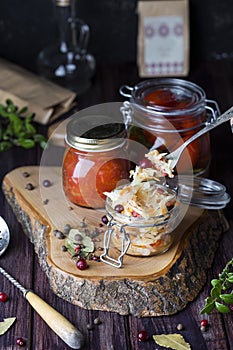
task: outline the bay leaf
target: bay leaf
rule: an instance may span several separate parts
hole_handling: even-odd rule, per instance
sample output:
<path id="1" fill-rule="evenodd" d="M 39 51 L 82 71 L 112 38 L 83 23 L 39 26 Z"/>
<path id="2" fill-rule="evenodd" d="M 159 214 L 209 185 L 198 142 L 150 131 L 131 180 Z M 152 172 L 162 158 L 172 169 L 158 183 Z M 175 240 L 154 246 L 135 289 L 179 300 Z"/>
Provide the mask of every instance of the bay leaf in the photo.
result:
<path id="1" fill-rule="evenodd" d="M 78 229 L 71 229 L 66 240 L 66 246 L 70 254 L 73 255 L 75 252 L 75 244 L 76 246 L 79 242 L 76 239 L 76 235 L 80 236 L 83 239 L 81 240 L 84 247 L 83 249 L 82 247 L 82 252 L 87 255 L 89 253 L 94 251 L 94 243 L 92 239 L 88 236 Z"/>
<path id="2" fill-rule="evenodd" d="M 10 317 L 12 318 L 7 318 L 3 320 L 5 321 L 0 322 L 0 335 L 2 335 L 7 332 L 8 329 L 12 326 L 16 319 L 16 317 Z"/>
<path id="3" fill-rule="evenodd" d="M 185 341 L 182 335 L 178 334 L 163 334 L 159 335 L 153 335 L 153 340 L 154 338 L 155 343 L 161 346 L 169 348 L 175 350 L 191 350 L 191 348 L 190 344 Z"/>

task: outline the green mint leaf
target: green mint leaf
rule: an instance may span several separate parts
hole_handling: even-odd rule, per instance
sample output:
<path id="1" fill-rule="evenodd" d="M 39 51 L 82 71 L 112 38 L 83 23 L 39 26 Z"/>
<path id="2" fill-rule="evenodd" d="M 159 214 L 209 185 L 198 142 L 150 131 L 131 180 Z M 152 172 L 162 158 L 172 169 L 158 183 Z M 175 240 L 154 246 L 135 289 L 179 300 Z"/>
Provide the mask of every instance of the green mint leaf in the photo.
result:
<path id="1" fill-rule="evenodd" d="M 0 144 L 0 152 L 5 151 L 11 148 L 12 147 L 12 143 L 7 141 L 1 141 Z"/>
<path id="2" fill-rule="evenodd" d="M 44 140 L 42 140 L 39 142 L 40 146 L 42 149 L 46 149 L 47 147 L 47 142 L 45 138 Z"/>
<path id="3" fill-rule="evenodd" d="M 39 134 L 35 134 L 33 137 L 34 141 L 37 143 L 39 143 L 41 148 L 44 149 L 46 148 L 47 144 L 47 140 L 44 136 Z"/>
<path id="4" fill-rule="evenodd" d="M 18 145 L 19 145 L 26 149 L 29 149 L 35 146 L 35 144 L 34 140 L 28 139 L 21 139 L 23 140 L 18 140 Z"/>
<path id="5" fill-rule="evenodd" d="M 219 285 L 221 289 L 221 284 L 219 280 L 217 279 L 213 279 L 211 282 L 211 283 L 213 287 L 218 287 Z"/>
<path id="6" fill-rule="evenodd" d="M 1 108 L 0 106 L 0 113 L 1 117 L 5 118 L 8 117 L 8 112 L 4 109 L 6 108 Z"/>
<path id="7" fill-rule="evenodd" d="M 29 107 L 24 106 L 26 107 L 24 107 L 19 110 L 19 114 L 21 115 L 27 112 L 28 108 Z"/>
<path id="8" fill-rule="evenodd" d="M 229 304 L 233 304 L 233 294 L 221 294 L 220 296 L 221 300 L 222 300 L 226 303 Z"/>
<path id="9" fill-rule="evenodd" d="M 47 139 L 43 135 L 37 134 L 36 127 L 32 123 L 35 114 L 31 113 L 26 116 L 22 115 L 28 111 L 27 107 L 24 107 L 19 110 L 18 106 L 14 105 L 13 101 L 9 99 L 6 100 L 6 105 L 0 104 L 0 142 L 1 140 L 0 152 L 10 148 L 13 146 L 19 146 L 25 148 L 33 148 L 37 142 L 42 148 L 45 148 Z"/>
<path id="10" fill-rule="evenodd" d="M 228 281 L 227 276 L 224 283 L 224 285 L 222 287 L 223 290 L 226 290 L 230 288 L 231 287 L 231 283 Z"/>
<path id="11" fill-rule="evenodd" d="M 221 290 L 221 284 L 219 288 L 219 286 L 217 287 L 212 288 L 211 292 L 211 296 L 214 298 L 218 298 L 220 294 Z"/>
<path id="12" fill-rule="evenodd" d="M 28 122 L 25 122 L 25 125 L 27 133 L 31 135 L 35 134 L 36 130 L 36 129 L 33 125 Z"/>
<path id="13" fill-rule="evenodd" d="M 217 309 L 220 313 L 229 313 L 230 311 L 229 307 L 220 303 L 216 301 L 215 304 L 215 305 Z"/>
<path id="14" fill-rule="evenodd" d="M 215 307 L 215 303 L 213 299 L 211 302 L 206 303 L 206 304 L 203 309 L 202 309 L 200 313 L 203 314 L 209 314 L 213 311 Z"/>
<path id="15" fill-rule="evenodd" d="M 12 100 L 10 99 L 6 99 L 6 103 L 8 107 L 9 106 L 13 104 Z"/>
<path id="16" fill-rule="evenodd" d="M 227 281 L 231 283 L 233 283 L 233 276 L 231 276 L 227 278 Z"/>

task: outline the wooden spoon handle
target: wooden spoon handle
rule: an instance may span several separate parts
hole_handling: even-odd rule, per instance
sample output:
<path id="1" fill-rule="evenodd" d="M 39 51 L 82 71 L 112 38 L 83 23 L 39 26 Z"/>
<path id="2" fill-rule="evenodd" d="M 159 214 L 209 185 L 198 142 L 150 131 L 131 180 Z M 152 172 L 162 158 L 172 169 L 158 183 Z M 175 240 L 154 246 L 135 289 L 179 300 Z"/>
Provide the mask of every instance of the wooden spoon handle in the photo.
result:
<path id="1" fill-rule="evenodd" d="M 81 349 L 84 343 L 84 337 L 81 332 L 74 327 L 68 320 L 57 311 L 49 305 L 37 295 L 33 291 L 28 291 L 25 296 L 25 297 L 33 308 L 56 334 L 68 345 L 73 349 Z"/>

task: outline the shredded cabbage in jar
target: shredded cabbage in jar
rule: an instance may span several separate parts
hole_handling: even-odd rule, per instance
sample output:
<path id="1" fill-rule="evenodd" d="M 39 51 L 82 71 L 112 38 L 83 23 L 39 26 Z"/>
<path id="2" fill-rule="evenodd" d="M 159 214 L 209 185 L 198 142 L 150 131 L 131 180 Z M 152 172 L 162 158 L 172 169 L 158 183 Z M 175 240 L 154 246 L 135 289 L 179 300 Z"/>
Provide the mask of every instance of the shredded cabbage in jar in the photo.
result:
<path id="1" fill-rule="evenodd" d="M 112 208 L 121 205 L 122 209 L 121 214 L 129 216 L 144 218 L 146 219 L 159 216 L 165 216 L 174 205 L 176 200 L 175 194 L 170 194 L 164 187 L 155 184 L 153 180 L 157 180 L 166 174 L 171 177 L 174 177 L 170 166 L 170 162 L 165 158 L 165 153 L 160 153 L 155 149 L 144 156 L 149 159 L 151 163 L 151 167 L 145 168 L 138 166 L 130 174 L 133 179 L 131 183 L 121 188 L 117 188 L 110 192 L 103 193 L 112 200 Z"/>
<path id="2" fill-rule="evenodd" d="M 133 183 L 137 183 L 143 181 L 153 180 L 158 180 L 159 178 L 167 176 L 171 178 L 174 177 L 173 170 L 171 167 L 171 160 L 166 159 L 166 153 L 160 153 L 156 150 L 153 150 L 145 155 L 145 157 L 149 160 L 151 164 L 150 167 L 146 167 L 136 166 L 135 170 L 130 172 L 130 175 L 133 179 Z"/>
<path id="3" fill-rule="evenodd" d="M 170 194 L 164 189 L 160 186 L 155 186 L 153 182 L 140 182 L 142 183 L 132 184 L 132 183 L 120 189 L 116 189 L 111 192 L 105 194 L 111 199 L 112 203 L 111 204 L 113 208 L 120 204 L 121 204 L 124 209 L 120 213 L 129 216 L 138 217 L 147 219 L 159 216 L 161 215 L 164 216 L 168 213 L 170 208 L 175 204 L 175 200 L 176 196 L 174 194 Z"/>

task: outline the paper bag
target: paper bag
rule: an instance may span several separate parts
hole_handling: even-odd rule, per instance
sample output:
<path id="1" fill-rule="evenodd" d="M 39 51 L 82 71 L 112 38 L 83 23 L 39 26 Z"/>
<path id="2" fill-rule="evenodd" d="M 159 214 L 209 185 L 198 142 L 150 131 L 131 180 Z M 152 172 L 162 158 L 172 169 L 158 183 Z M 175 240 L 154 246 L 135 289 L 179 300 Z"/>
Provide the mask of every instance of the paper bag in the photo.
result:
<path id="1" fill-rule="evenodd" d="M 0 58 L 0 103 L 5 103 L 6 99 L 8 98 L 12 99 L 13 103 L 21 108 L 22 107 L 27 106 L 29 112 L 35 113 L 35 121 L 42 124 L 46 124 L 57 118 L 61 114 L 69 110 L 73 104 L 76 94 L 69 90 L 59 86 L 22 68 L 14 64 Z"/>
<path id="2" fill-rule="evenodd" d="M 138 46 L 137 59 L 139 74 L 142 77 L 153 77 L 186 76 L 189 70 L 189 17 L 188 0 L 172 0 L 168 1 L 164 0 L 144 1 L 140 0 L 138 3 Z"/>

